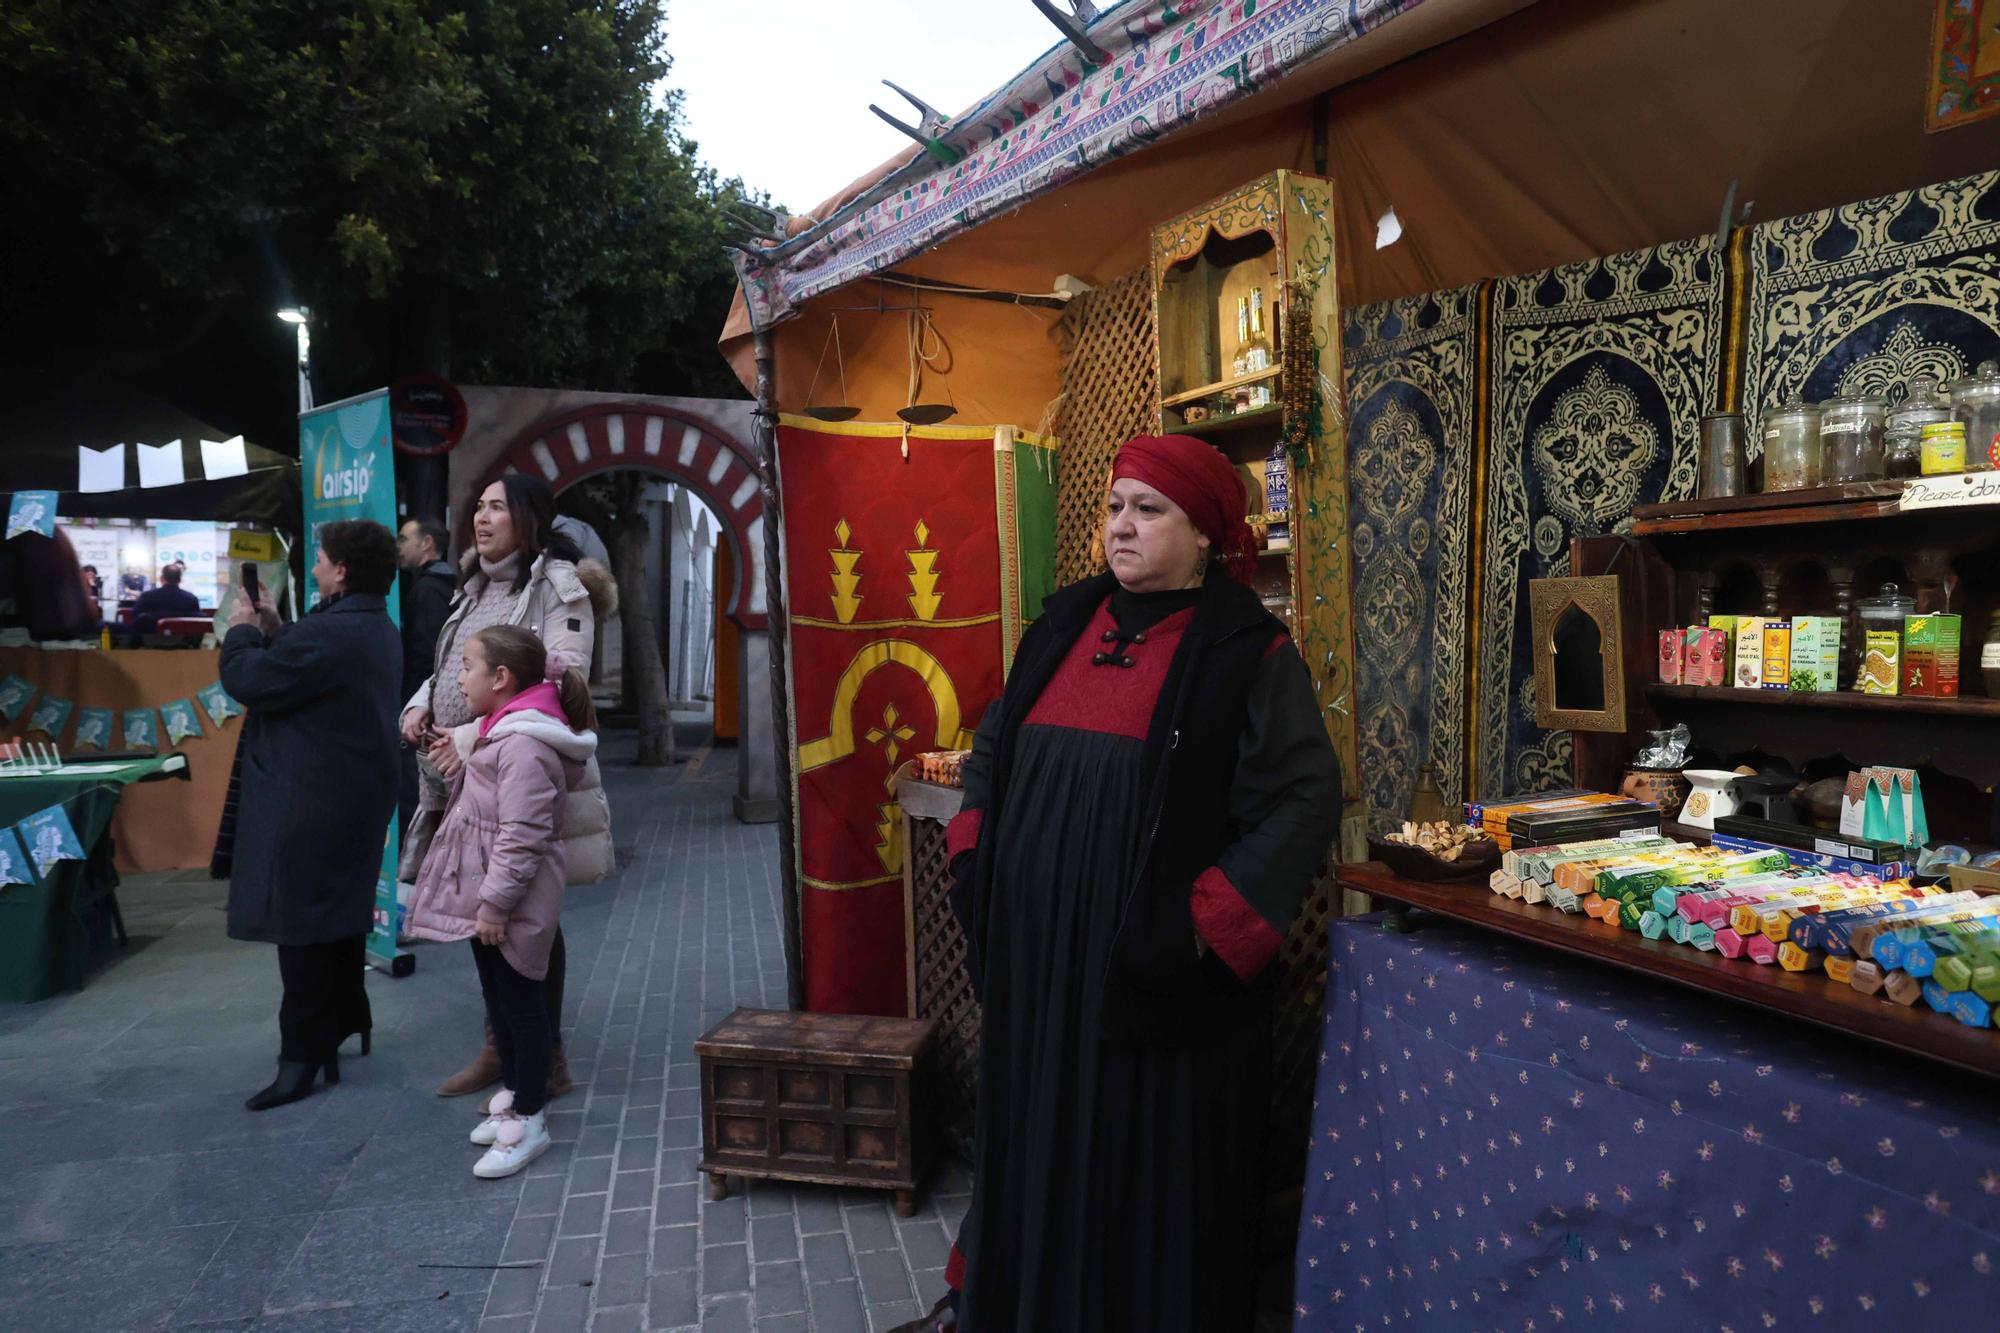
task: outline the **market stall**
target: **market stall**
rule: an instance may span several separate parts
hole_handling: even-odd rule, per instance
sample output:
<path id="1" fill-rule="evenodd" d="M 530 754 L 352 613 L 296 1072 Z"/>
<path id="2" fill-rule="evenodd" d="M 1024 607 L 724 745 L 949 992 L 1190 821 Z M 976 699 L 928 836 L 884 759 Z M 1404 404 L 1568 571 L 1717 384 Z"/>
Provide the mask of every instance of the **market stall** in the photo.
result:
<path id="1" fill-rule="evenodd" d="M 187 781 L 142 786 L 124 796 L 105 820 L 118 871 L 135 872 L 203 867 L 212 849 L 240 725 L 219 686 L 218 652 L 199 644 L 223 614 L 241 562 L 254 559 L 281 600 L 289 581 L 290 560 L 283 534 L 297 532 L 300 509 L 298 462 L 115 384 L 54 389 L 27 396 L 6 427 L 0 479 L 12 496 L 47 496 L 47 534 L 60 534 L 81 564 L 99 567 L 104 627 L 73 643 L 43 646 L 17 625 L 0 645 L 0 672 L 13 700 L 0 713 L 0 737 L 52 742 L 67 760 L 88 760 L 94 753 L 172 751 L 185 755 Z M 102 648 L 101 636 L 121 645 L 135 641 L 130 626 L 119 622 L 121 579 L 150 583 L 163 564 L 184 565 L 184 585 L 201 607 L 187 634 L 148 637 L 146 643 L 172 646 Z M 203 691 L 219 697 L 212 710 Z"/>
<path id="2" fill-rule="evenodd" d="M 1783 2 L 1426 4 L 1118 6 L 1090 29 L 1100 55 L 1060 47 L 1009 87 L 749 252 L 725 351 L 778 412 L 831 404 L 824 367 L 840 367 L 838 402 L 877 418 L 910 404 L 914 382 L 971 419 L 1037 426 L 1061 440 L 1054 561 L 1059 585 L 1098 568 L 1091 541 L 1111 452 L 1128 436 L 1162 429 L 1205 436 L 1261 477 L 1266 602 L 1291 617 L 1347 771 L 1349 860 L 1411 813 L 1563 787 L 1659 794 L 1690 765 L 1781 790 L 1797 828 L 1832 783 L 1830 840 L 1849 846 L 1837 795 L 1852 774 L 1930 797 L 1930 845 L 2000 843 L 1990 769 L 2000 705 L 1970 663 L 2000 598 L 1984 481 L 1888 478 L 1887 409 L 1951 396 L 1921 381 L 1973 383 L 2000 349 L 2000 130 L 1954 82 L 1981 41 L 1941 8 Z M 1805 1008 L 1853 1020 L 1809 1048 L 1778 1042 L 1764 1062 L 1799 1079 L 1819 1061 L 1860 1074 L 1883 1039 L 1981 1053 L 2000 1037 L 1940 1012 L 1881 1011 L 1776 964 L 1769 964 L 1642 951 L 1609 961 L 1649 975 L 1613 988 L 1635 1006 L 1697 972 L 1730 1002 L 1800 992 Z M 1724 629 L 1711 616 L 1827 654 L 1783 690 L 1657 676 L 1661 633 Z M 1333 1246 L 1319 1216 L 1300 1236 L 1300 1305 L 1353 1298 L 1363 1249 L 1398 1218 L 1407 1180 L 1375 1167 Z M 1519 1327 L 1548 1308 L 1586 1309 L 1575 1256 L 1520 1244 L 1487 1257 L 1479 1316 Z M 1873 395 L 1877 473 L 1868 474 L 1869 406 L 1809 419 L 1843 461 L 1836 487 L 1758 499 L 1788 484 L 1788 454 L 1761 455 L 1789 405 Z M 1387 1156 L 1401 1100 L 1345 1128 L 1328 1122 L 1327 1079 L 1377 1086 L 1362 1044 L 1329 1028 L 1317 1050 L 1321 1105 L 1311 1144 Z M 1955 663 L 1958 695 L 1871 696 L 1857 685 L 1871 612 L 1894 619 L 1898 654 Z M 1452 1132 L 1477 1145 L 1542 1135 L 1559 1162 L 1599 1152 L 1594 1121 L 1522 1116 L 1499 1089 Z M 1324 915 L 1344 900 L 1326 884 L 1304 923 L 1304 962 L 1285 1011 L 1318 1032 Z M 1452 946 L 1511 967 L 1604 922 L 1537 906 L 1557 921 L 1522 947 L 1471 934 Z M 1631 772 L 1649 731 L 1688 727 L 1669 768 Z M 951 997 L 950 960 L 918 953 L 910 993 Z M 1423 938 L 1371 946 L 1383 961 L 1358 1003 L 1381 988 Z M 1492 897 L 1484 878 L 1425 899 L 1434 913 Z M 1394 884 L 1350 869 L 1340 876 L 1351 908 Z M 913 363 L 917 309 L 948 356 Z M 1398 1269 L 1396 1301 L 1369 1314 L 1423 1322 Z M 1586 1192 L 1552 1177 L 1552 1207 L 1583 1215 Z M 1654 810 L 1651 832 L 1690 845 L 1699 839 Z M 1666 104 L 1635 109 L 1632 88 L 1675 89 Z M 1643 943 L 1639 907 L 1607 929 Z M 1606 986 L 1581 965 L 1551 984 Z M 1403 1058 L 1375 1024 L 1379 1061 Z M 911 940 L 945 937 L 913 914 Z M 808 931 L 794 950 L 840 947 Z"/>

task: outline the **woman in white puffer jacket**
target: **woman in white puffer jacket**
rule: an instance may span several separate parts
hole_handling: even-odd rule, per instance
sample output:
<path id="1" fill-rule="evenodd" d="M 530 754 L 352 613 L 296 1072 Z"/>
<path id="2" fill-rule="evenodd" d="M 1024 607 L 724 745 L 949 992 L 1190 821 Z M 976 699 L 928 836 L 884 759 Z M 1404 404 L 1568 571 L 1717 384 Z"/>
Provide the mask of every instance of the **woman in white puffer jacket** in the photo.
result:
<path id="1" fill-rule="evenodd" d="M 411 883 L 447 806 L 449 781 L 477 740 L 477 726 L 457 685 L 457 665 L 465 643 L 479 630 L 494 624 L 514 624 L 535 632 L 550 653 L 559 651 L 588 675 L 592 661 L 596 622 L 616 609 L 616 585 L 609 570 L 599 561 L 584 559 L 574 543 L 555 529 L 554 495 L 540 479 L 512 473 L 486 487 L 472 509 L 460 559 L 461 585 L 436 646 L 434 673 L 406 703 L 400 723 L 404 740 L 419 750 L 420 804 L 403 841 L 399 879 Z M 609 809 L 595 758 L 564 804 L 562 830 L 570 884 L 597 883 L 614 868 Z M 548 979 L 551 1029 L 558 1035 L 548 1093 L 558 1097 L 573 1087 L 560 1037 L 566 951 L 558 929 Z M 488 1087 L 500 1078 L 500 1060 L 489 1029 L 479 1055 L 439 1087 L 439 1095 L 458 1096 Z"/>

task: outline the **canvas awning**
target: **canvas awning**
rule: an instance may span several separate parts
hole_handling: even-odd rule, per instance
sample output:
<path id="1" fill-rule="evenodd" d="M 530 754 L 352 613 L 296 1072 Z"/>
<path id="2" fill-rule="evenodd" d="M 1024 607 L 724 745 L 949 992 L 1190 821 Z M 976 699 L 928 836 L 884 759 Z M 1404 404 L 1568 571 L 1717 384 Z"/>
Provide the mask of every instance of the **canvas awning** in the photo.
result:
<path id="1" fill-rule="evenodd" d="M 879 269 L 849 267 L 859 249 L 788 256 L 782 279 L 793 296 L 776 347 L 779 406 L 797 411 L 822 351 L 833 309 L 876 304 L 879 292 L 863 275 L 882 268 L 996 289 L 1044 292 L 1059 272 L 1105 283 L 1145 265 L 1147 229 L 1274 168 L 1315 171 L 1315 134 L 1325 138 L 1324 174 L 1336 181 L 1342 301 L 1357 305 L 1714 232 L 1731 181 L 1759 219 L 1784 216 L 1988 169 L 2000 156 L 2000 117 L 1931 135 L 1923 130 L 1930 18 L 1923 6 L 1852 0 L 1540 0 L 1535 4 L 1421 0 L 1313 60 L 1270 79 L 1164 140 L 1082 172 L 1035 155 L 1021 170 L 1033 185 L 983 220 L 971 213 L 910 250 L 847 229 Z M 962 418 L 1036 424 L 1060 383 L 1060 356 L 1051 336 L 1056 312 L 941 297 L 938 328 L 960 352 L 947 383 Z M 903 320 L 849 314 L 840 323 L 851 404 L 880 417 L 903 405 L 909 372 Z M 748 311 L 739 300 L 721 343 L 746 385 L 752 383 Z M 1398 244 L 1373 250 L 1376 219 L 1394 206 L 1404 228 Z M 1347 4 L 1254 5 L 1260 22 Z M 1155 1 L 1109 11 L 1099 26 L 1160 8 Z M 828 292 L 818 279 L 838 273 L 849 286 Z"/>
<path id="2" fill-rule="evenodd" d="M 235 435 L 155 398 L 110 381 L 35 389 L 18 386 L 9 394 L 13 409 L 0 428 L 0 490 L 57 490 L 61 517 L 200 520 L 244 523 L 296 533 L 302 516 L 298 460 L 245 441 L 246 474 L 213 480 L 204 474 L 201 440 L 222 441 Z M 125 443 L 126 488 L 86 494 L 78 490 L 78 448 L 102 449 Z M 181 440 L 184 483 L 141 488 L 135 444 L 159 445 Z"/>

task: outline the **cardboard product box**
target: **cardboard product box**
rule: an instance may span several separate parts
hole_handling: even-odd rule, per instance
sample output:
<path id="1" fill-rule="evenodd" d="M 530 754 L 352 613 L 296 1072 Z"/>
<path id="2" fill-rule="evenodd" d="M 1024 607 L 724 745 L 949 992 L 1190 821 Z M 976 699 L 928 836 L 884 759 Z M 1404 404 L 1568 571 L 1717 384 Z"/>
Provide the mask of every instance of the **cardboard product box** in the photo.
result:
<path id="1" fill-rule="evenodd" d="M 1718 629 L 1700 628 L 1689 632 L 1698 636 L 1695 646 L 1691 647 L 1683 678 L 1684 683 L 1705 686 L 1722 686 L 1727 684 L 1732 645 L 1729 636 Z"/>
<path id="2" fill-rule="evenodd" d="M 1961 616 L 1936 614 L 1908 617 L 1905 621 L 1901 675 L 1904 694 L 1922 697 L 1957 697 L 1959 693 L 1959 664 L 1961 645 Z"/>
<path id="3" fill-rule="evenodd" d="M 1805 616 L 1792 619 L 1789 689 L 1801 692 L 1830 692 L 1838 689 L 1839 657 L 1842 626 L 1837 618 L 1821 616 Z"/>
<path id="4" fill-rule="evenodd" d="M 1658 660 L 1659 682 L 1665 684 L 1682 684 L 1684 657 L 1683 632 L 1674 628 L 1659 631 L 1659 649 Z"/>
<path id="5" fill-rule="evenodd" d="M 1764 642 L 1764 622 L 1758 618 L 1742 617 L 1737 620 L 1735 635 L 1734 666 L 1733 682 L 1737 688 L 1759 689 L 1763 682 Z"/>
<path id="6" fill-rule="evenodd" d="M 1791 656 L 1791 622 L 1787 620 L 1768 620 L 1763 623 L 1763 658 L 1761 687 L 1768 690 L 1783 690 L 1788 688 Z"/>
<path id="7" fill-rule="evenodd" d="M 1734 677 L 1735 641 L 1739 618 L 1733 615 L 1710 615 L 1707 622 L 1707 628 L 1721 633 L 1723 640 L 1722 659 L 1723 663 L 1722 684 L 1730 684 Z"/>
<path id="8" fill-rule="evenodd" d="M 1857 682 L 1858 689 L 1864 694 L 1892 696 L 1900 694 L 1902 678 L 1901 654 L 1902 636 L 1897 630 L 1884 631 L 1867 631 L 1864 642 L 1864 652 Z"/>

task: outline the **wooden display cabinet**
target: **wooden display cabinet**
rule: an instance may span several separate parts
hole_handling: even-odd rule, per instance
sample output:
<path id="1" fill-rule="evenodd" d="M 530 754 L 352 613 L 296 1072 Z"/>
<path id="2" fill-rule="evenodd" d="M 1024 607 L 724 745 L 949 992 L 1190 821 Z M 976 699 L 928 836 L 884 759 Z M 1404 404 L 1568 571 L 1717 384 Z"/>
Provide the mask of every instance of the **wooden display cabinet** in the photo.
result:
<path id="1" fill-rule="evenodd" d="M 1812 783 L 1871 763 L 1915 768 L 1923 783 L 1932 842 L 2000 843 L 2000 698 L 1988 697 L 1978 663 L 1989 620 L 2000 604 L 2000 515 L 1980 505 L 1909 512 L 1900 508 L 1900 483 L 1868 483 L 1792 493 L 1638 506 L 1631 535 L 1578 539 L 1571 549 L 1576 574 L 1616 574 L 1621 578 L 1622 658 L 1629 704 L 1625 733 L 1573 734 L 1578 785 L 1613 791 L 1651 731 L 1686 722 L 1695 747 L 1696 768 L 1782 762 Z M 1838 617 L 1844 622 L 1841 690 L 1823 693 L 1659 684 L 1656 634 L 1664 628 L 1704 623 L 1711 614 Z M 1860 640 L 1856 605 L 1890 581 L 1915 596 L 1918 613 L 1951 612 L 1963 617 L 1959 698 L 1863 695 L 1851 689 Z"/>
<path id="2" fill-rule="evenodd" d="M 1264 540 L 1257 586 L 1266 604 L 1296 631 L 1298 572 L 1291 554 L 1297 545 L 1301 469 L 1294 465 L 1289 535 L 1280 541 L 1269 538 L 1263 467 L 1280 441 L 1284 419 L 1283 341 L 1297 300 L 1309 301 L 1314 329 L 1334 329 L 1331 235 L 1325 213 L 1333 186 L 1323 179 L 1279 170 L 1154 229 L 1151 247 L 1157 329 L 1160 431 L 1206 438 L 1243 469 L 1252 526 Z M 1329 384 L 1341 382 L 1336 364 L 1319 368 Z"/>

